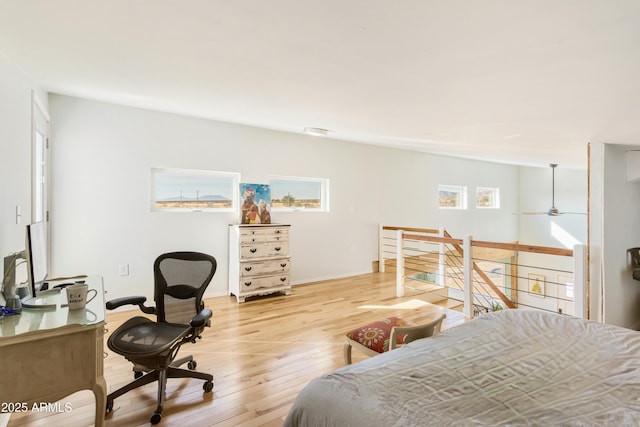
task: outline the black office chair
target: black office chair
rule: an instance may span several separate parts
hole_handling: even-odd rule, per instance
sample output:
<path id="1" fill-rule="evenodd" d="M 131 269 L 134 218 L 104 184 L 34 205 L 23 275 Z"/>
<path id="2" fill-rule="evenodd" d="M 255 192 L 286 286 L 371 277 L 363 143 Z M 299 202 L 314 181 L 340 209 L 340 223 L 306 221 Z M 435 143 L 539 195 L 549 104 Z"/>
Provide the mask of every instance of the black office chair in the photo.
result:
<path id="1" fill-rule="evenodd" d="M 138 316 L 128 320 L 113 332 L 107 343 L 111 350 L 123 356 L 134 364 L 134 381 L 109 394 L 107 398 L 106 411 L 112 412 L 114 399 L 129 391 L 158 380 L 158 407 L 149 420 L 153 424 L 160 422 L 164 403 L 167 378 L 195 378 L 205 380 L 203 386 L 204 392 L 211 392 L 213 388 L 213 375 L 194 371 L 197 365 L 191 356 L 175 359 L 182 344 L 195 341 L 209 324 L 212 313 L 210 309 L 205 309 L 202 299 L 205 290 L 214 276 L 217 265 L 215 258 L 206 254 L 194 252 L 174 252 L 160 255 L 154 263 L 154 273 L 155 289 L 154 293 L 155 307 L 144 306 L 147 297 L 139 296 L 118 298 L 107 302 L 106 307 L 110 310 L 129 304 L 138 305 L 144 313 L 157 315 L 155 321 L 144 317 Z M 177 368 L 186 362 L 189 370 Z"/>

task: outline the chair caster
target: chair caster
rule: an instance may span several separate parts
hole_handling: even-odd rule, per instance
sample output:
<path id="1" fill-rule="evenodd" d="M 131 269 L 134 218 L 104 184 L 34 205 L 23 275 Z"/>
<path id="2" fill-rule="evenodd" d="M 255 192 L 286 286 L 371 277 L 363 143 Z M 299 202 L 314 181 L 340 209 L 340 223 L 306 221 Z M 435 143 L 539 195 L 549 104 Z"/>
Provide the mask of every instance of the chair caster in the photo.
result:
<path id="1" fill-rule="evenodd" d="M 192 360 L 188 362 L 187 366 L 189 370 L 195 370 L 197 366 L 197 362 L 194 360 Z"/>
<path id="2" fill-rule="evenodd" d="M 134 371 L 134 379 L 137 379 L 143 376 L 144 374 L 143 372 L 139 371 Z"/>
<path id="3" fill-rule="evenodd" d="M 111 400 L 107 399 L 106 406 L 106 413 L 109 413 L 113 411 L 113 406 L 114 404 L 113 400 Z"/>
<path id="4" fill-rule="evenodd" d="M 154 425 L 159 423 L 160 422 L 162 417 L 161 413 L 156 411 L 157 412 L 154 412 L 150 419 L 150 423 Z"/>
<path id="5" fill-rule="evenodd" d="M 211 392 L 213 389 L 214 385 L 212 381 L 208 381 L 203 384 L 203 388 L 204 392 Z"/>

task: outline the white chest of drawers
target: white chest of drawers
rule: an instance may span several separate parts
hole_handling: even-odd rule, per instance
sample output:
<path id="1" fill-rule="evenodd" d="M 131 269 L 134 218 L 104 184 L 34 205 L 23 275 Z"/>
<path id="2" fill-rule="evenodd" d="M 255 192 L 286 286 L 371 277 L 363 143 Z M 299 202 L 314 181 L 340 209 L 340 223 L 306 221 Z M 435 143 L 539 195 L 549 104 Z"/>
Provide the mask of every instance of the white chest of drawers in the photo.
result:
<path id="1" fill-rule="evenodd" d="M 290 276 L 289 233 L 290 225 L 273 224 L 269 225 L 230 225 L 229 232 L 229 294 L 236 296 L 238 303 L 244 302 L 246 297 L 269 294 L 277 292 L 283 292 L 288 296 L 291 292 Z"/>

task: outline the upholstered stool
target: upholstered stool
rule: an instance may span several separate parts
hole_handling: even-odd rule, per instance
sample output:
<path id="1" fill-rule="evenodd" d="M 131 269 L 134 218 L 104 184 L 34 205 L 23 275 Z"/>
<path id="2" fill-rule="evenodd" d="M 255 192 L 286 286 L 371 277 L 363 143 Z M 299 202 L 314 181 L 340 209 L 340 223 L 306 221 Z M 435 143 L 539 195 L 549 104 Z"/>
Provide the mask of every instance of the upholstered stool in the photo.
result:
<path id="1" fill-rule="evenodd" d="M 414 326 L 408 326 L 403 320 L 396 317 L 391 317 L 374 322 L 357 328 L 351 331 L 346 334 L 346 342 L 343 349 L 345 362 L 347 364 L 351 364 L 351 348 L 353 347 L 359 350 L 367 356 L 373 356 L 393 349 L 400 345 L 406 344 L 414 340 L 431 336 L 436 334 L 440 331 L 442 322 L 446 316 L 444 313 L 435 320 L 426 324 Z"/>

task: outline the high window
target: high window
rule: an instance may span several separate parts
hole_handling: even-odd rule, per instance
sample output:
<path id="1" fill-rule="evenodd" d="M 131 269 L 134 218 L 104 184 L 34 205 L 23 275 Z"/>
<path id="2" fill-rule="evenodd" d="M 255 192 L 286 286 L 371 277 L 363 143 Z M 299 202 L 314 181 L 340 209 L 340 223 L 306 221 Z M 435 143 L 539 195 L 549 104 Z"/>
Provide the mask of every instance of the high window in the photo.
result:
<path id="1" fill-rule="evenodd" d="M 325 212 L 329 211 L 329 180 L 322 178 L 272 176 L 268 179 L 271 193 L 271 205 L 273 211 L 284 211 Z"/>
<path id="2" fill-rule="evenodd" d="M 476 187 L 476 208 L 490 208 L 496 209 L 500 208 L 500 201 L 499 188 L 485 187 Z"/>
<path id="3" fill-rule="evenodd" d="M 152 196 L 151 207 L 153 211 L 196 212 L 204 211 L 213 212 L 231 212 L 237 209 L 238 203 L 239 173 L 193 170 L 152 168 L 151 173 Z"/>
<path id="4" fill-rule="evenodd" d="M 445 185 L 439 185 L 438 190 L 438 199 L 439 207 L 443 209 L 467 209 L 467 186 Z"/>

